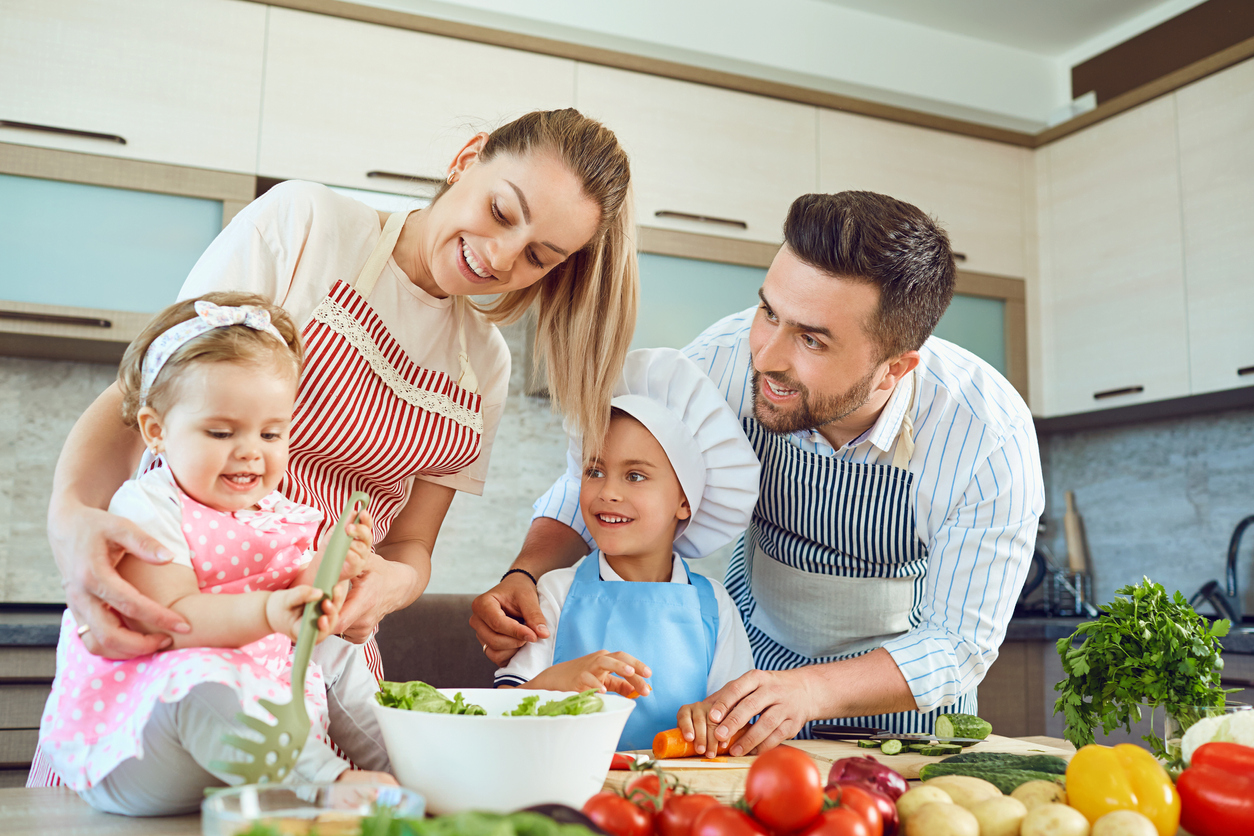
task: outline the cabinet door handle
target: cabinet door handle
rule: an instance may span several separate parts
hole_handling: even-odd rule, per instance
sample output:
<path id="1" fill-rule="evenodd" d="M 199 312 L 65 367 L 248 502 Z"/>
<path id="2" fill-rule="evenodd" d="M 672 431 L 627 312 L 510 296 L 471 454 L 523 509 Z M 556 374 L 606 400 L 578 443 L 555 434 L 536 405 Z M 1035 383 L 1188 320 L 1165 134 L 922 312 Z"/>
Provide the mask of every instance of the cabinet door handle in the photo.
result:
<path id="1" fill-rule="evenodd" d="M 120 135 L 94 132 L 67 128 L 6 120 L 0 120 L 0 127 L 35 131 L 53 134 L 106 141 L 123 145 L 127 145 L 127 140 Z"/>
<path id="2" fill-rule="evenodd" d="M 1238 376 L 1244 376 L 1254 374 L 1254 366 L 1247 366 L 1236 369 Z"/>
<path id="3" fill-rule="evenodd" d="M 16 320 L 32 322 L 101 328 L 108 329 L 113 327 L 112 321 L 100 318 L 50 314 L 20 311 L 0 310 L 0 319 Z"/>
<path id="4" fill-rule="evenodd" d="M 379 178 L 400 180 L 421 185 L 430 186 L 438 188 L 446 182 L 444 178 L 429 177 L 390 172 L 377 170 L 373 170 L 366 173 L 366 177 L 374 179 Z"/>
<path id="5" fill-rule="evenodd" d="M 655 217 L 686 220 L 728 226 L 747 230 L 749 224 L 740 220 L 701 215 L 667 210 L 660 210 L 655 212 Z"/>
<path id="6" fill-rule="evenodd" d="M 1140 393 L 1144 391 L 1144 387 L 1139 385 L 1097 392 L 1093 394 L 1094 399 L 1102 399 L 1124 395 Z"/>

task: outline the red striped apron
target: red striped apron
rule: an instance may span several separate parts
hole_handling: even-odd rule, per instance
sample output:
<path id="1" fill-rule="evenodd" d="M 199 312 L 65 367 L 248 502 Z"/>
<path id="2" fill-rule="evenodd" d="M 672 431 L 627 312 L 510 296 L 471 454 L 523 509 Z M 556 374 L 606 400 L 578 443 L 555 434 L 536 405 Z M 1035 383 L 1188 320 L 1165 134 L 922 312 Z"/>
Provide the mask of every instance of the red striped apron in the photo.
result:
<path id="1" fill-rule="evenodd" d="M 333 524 L 353 490 L 370 493 L 375 542 L 383 540 L 394 518 L 406 504 L 415 475 L 452 475 L 474 462 L 480 454 L 483 425 L 481 400 L 468 358 L 463 323 L 466 305 L 460 296 L 454 301 L 459 319 L 459 377 L 414 364 L 366 301 L 393 252 L 407 213 L 394 213 L 388 217 L 379 241 L 353 282 L 336 281 L 303 329 L 307 358 L 295 406 L 288 472 L 278 489 L 290 499 L 323 511 L 323 527 Z M 26 786 L 56 786 L 61 783 L 37 748 Z M 376 678 L 383 679 L 382 662 L 373 636 L 365 646 L 367 661 Z"/>

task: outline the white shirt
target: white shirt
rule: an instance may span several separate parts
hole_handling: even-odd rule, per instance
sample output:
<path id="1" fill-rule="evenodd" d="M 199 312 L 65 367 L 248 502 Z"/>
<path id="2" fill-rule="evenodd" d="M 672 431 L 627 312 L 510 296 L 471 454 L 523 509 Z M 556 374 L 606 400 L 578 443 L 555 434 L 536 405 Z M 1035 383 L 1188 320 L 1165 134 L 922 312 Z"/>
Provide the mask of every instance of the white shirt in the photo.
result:
<path id="1" fill-rule="evenodd" d="M 541 576 L 537 585 L 542 612 L 550 632 L 550 637 L 525 644 L 504 667 L 496 672 L 495 685 L 520 685 L 531 680 L 553 664 L 555 642 L 562 608 L 575 576 L 576 567 L 547 572 Z M 718 629 L 713 660 L 707 679 L 707 695 L 716 691 L 732 680 L 753 669 L 751 648 L 737 607 L 721 583 L 710 579 L 718 607 Z M 602 582 L 627 582 L 617 575 L 601 553 L 597 551 Z M 682 561 L 674 556 L 670 583 L 689 584 L 689 578 Z M 613 653 L 616 648 L 605 648 Z M 642 659 L 646 665 L 650 660 Z"/>
<path id="2" fill-rule="evenodd" d="M 276 186 L 238 213 L 198 260 L 179 293 L 179 299 L 193 298 L 212 291 L 243 291 L 258 294 L 285 308 L 302 331 L 316 308 L 337 280 L 353 283 L 382 233 L 376 210 L 316 183 L 289 181 Z M 435 298 L 410 281 L 393 259 L 389 258 L 367 301 L 405 353 L 417 366 L 458 376 L 458 316 L 453 297 Z M 482 316 L 468 310 L 464 321 L 468 358 L 479 382 L 484 424 L 480 457 L 460 472 L 446 476 L 418 475 L 418 479 L 481 495 L 486 478 L 492 446 L 507 394 L 510 374 L 510 351 L 498 329 Z"/>
<path id="3" fill-rule="evenodd" d="M 921 712 L 948 705 L 979 684 L 996 657 L 1030 562 L 1039 517 L 1044 507 L 1043 479 L 1032 415 L 1020 396 L 996 370 L 970 352 L 933 336 L 920 349 L 921 360 L 911 384 L 900 384 L 871 428 L 836 451 L 816 430 L 791 434 L 789 441 L 802 450 L 854 463 L 892 464 L 893 448 L 915 384 L 918 388 L 912 409 L 915 449 L 908 468 L 913 477 L 909 497 L 915 513 L 916 534 L 929 554 L 921 622 L 913 629 L 884 643 L 911 689 Z M 748 338 L 756 307 L 715 322 L 683 351 L 708 374 L 741 418 L 753 416 L 752 368 Z M 557 519 L 589 538 L 578 508 L 578 464 L 568 460 L 568 471 L 535 504 L 536 515 Z"/>

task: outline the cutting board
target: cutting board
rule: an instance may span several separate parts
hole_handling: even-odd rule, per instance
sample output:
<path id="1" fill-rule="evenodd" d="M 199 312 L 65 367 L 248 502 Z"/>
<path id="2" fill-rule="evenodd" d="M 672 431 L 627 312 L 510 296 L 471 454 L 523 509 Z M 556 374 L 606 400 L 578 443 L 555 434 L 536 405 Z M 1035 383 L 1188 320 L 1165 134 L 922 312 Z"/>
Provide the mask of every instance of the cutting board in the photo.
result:
<path id="1" fill-rule="evenodd" d="M 755 757 L 730 758 L 718 764 L 703 764 L 699 758 L 688 759 L 687 763 L 667 761 L 664 768 L 675 773 L 679 780 L 696 792 L 709 794 L 724 802 L 734 801 L 741 796 L 748 769 Z M 816 762 L 825 780 L 833 761 L 843 758 L 872 755 L 910 780 L 917 780 L 923 765 L 940 761 L 944 757 L 927 757 L 913 752 L 893 756 L 881 755 L 877 750 L 860 748 L 853 742 L 821 740 L 791 740 L 785 744 L 805 751 Z M 1069 760 L 1073 751 L 1027 740 L 991 735 L 985 741 L 962 750 L 966 752 L 993 752 L 1028 755 L 1041 754 L 1054 755 Z M 628 771 L 616 770 L 608 772 L 604 787 L 608 789 L 621 790 L 634 774 Z"/>

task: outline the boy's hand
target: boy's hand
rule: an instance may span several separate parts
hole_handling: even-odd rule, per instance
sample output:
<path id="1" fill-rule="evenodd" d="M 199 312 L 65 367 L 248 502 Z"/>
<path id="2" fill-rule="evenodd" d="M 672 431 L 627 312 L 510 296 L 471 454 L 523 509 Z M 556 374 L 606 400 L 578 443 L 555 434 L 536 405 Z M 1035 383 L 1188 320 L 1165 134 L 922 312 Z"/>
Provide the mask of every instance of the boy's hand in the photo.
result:
<path id="1" fill-rule="evenodd" d="M 266 619 L 272 631 L 285 634 L 293 642 L 297 641 L 305 605 L 322 597 L 321 591 L 315 587 L 307 585 L 300 585 L 272 592 L 266 602 Z M 343 581 L 334 587 L 332 597 L 322 602 L 323 614 L 318 617 L 316 644 L 334 632 L 342 606 L 348 590 L 349 582 Z"/>
<path id="2" fill-rule="evenodd" d="M 541 689 L 567 691 L 582 691 L 595 688 L 600 692 L 611 690 L 624 696 L 651 694 L 651 688 L 645 680 L 651 675 L 651 670 L 643 663 L 623 651 L 611 653 L 604 650 L 551 666 L 529 682 L 528 687 Z"/>
<path id="3" fill-rule="evenodd" d="M 708 753 L 711 757 L 719 754 L 719 745 L 724 743 L 716 738 L 715 732 L 719 724 L 708 719 L 711 706 L 708 701 L 682 705 L 677 714 L 677 726 L 685 740 L 695 743 L 696 752 L 700 755 Z"/>

